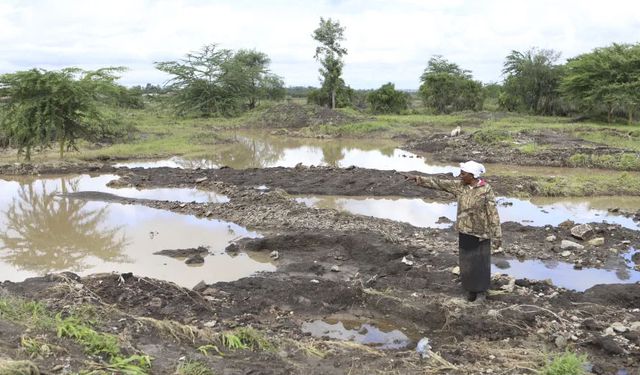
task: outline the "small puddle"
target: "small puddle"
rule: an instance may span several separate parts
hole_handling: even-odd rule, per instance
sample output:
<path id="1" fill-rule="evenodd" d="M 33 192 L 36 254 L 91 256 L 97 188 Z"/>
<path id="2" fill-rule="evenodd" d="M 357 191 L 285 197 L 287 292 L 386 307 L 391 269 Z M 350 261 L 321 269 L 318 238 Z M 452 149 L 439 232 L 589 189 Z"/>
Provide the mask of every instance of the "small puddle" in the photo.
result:
<path id="1" fill-rule="evenodd" d="M 217 168 L 227 166 L 237 169 L 279 167 L 293 167 L 300 163 L 306 166 L 330 166 L 343 168 L 351 166 L 381 170 L 418 171 L 426 173 L 459 173 L 459 167 L 429 161 L 416 154 L 397 148 L 397 142 L 378 140 L 324 140 L 297 138 L 275 137 L 260 133 L 245 133 L 235 137 L 237 143 L 214 145 L 211 153 L 198 158 L 172 157 L 168 159 L 119 163 L 114 167 L 143 168 L 168 167 L 189 169 L 200 168 Z"/>
<path id="2" fill-rule="evenodd" d="M 230 257 L 224 250 L 229 243 L 241 237 L 258 237 L 256 233 L 229 222 L 204 219 L 141 206 L 60 198 L 59 193 L 80 191 L 86 188 L 96 190 L 113 176 L 94 178 L 87 177 L 34 180 L 30 182 L 0 181 L 0 188 L 4 192 L 0 198 L 0 273 L 2 280 L 20 281 L 26 278 L 53 272 L 70 271 L 85 275 L 103 272 L 132 272 L 137 275 L 171 281 L 189 288 L 203 280 L 208 283 L 234 280 L 261 271 L 272 271 L 276 268 L 263 256 L 245 253 Z M 197 266 L 190 266 L 180 260 L 152 254 L 160 250 L 192 248 L 206 246 L 209 251 L 204 263 Z M 155 200 L 161 196 L 169 197 L 171 188 L 161 194 L 149 193 Z M 198 198 L 207 201 L 218 198 L 205 195 Z M 183 198 L 194 199 L 189 191 Z M 121 189 L 107 190 L 119 194 Z M 145 197 L 146 192 L 140 191 L 138 196 Z"/>
<path id="3" fill-rule="evenodd" d="M 632 283 L 640 282 L 640 272 L 627 268 L 624 264 L 620 264 L 610 269 L 599 269 L 587 268 L 580 270 L 573 269 L 573 264 L 551 260 L 527 260 L 521 261 L 514 259 L 506 259 L 497 257 L 493 257 L 492 272 L 506 274 L 518 279 L 523 278 L 534 280 L 545 280 L 549 279 L 555 286 L 578 291 L 583 291 L 599 284 Z"/>
<path id="4" fill-rule="evenodd" d="M 374 324 L 346 320 L 333 323 L 329 320 L 325 321 L 321 320 L 316 320 L 312 322 L 306 322 L 302 324 L 302 331 L 310 334 L 315 337 L 326 338 L 347 341 L 352 341 L 357 343 L 374 347 L 378 349 L 399 349 L 406 348 L 412 342 L 409 338 L 399 330 L 373 323 Z"/>
<path id="5" fill-rule="evenodd" d="M 418 199 L 383 197 L 303 196 L 294 199 L 310 207 L 338 209 L 352 213 L 404 222 L 420 227 L 441 228 L 450 227 L 452 223 L 439 223 L 439 217 L 445 217 L 450 221 L 454 221 L 456 217 L 456 202 L 447 203 Z M 603 209 L 592 208 L 592 198 L 583 198 L 579 200 L 559 199 L 555 201 L 548 199 L 539 204 L 527 200 L 499 197 L 498 202 L 498 209 L 502 222 L 512 221 L 531 226 L 557 225 L 566 220 L 571 220 L 578 223 L 600 222 L 605 221 L 611 224 L 618 224 L 626 228 L 638 230 L 640 224 L 618 213 L 613 213 Z M 625 197 L 624 201 L 615 202 L 615 207 L 633 211 L 636 206 L 640 206 L 640 197 Z M 604 202 L 608 198 L 595 198 L 599 202 Z"/>

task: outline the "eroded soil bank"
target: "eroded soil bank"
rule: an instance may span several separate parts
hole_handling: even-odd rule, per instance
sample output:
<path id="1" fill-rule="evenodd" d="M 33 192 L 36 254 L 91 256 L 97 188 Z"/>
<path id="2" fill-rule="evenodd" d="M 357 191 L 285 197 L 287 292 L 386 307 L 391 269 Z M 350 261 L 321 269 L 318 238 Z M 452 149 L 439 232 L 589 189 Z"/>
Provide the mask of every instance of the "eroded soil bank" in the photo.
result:
<path id="1" fill-rule="evenodd" d="M 533 373 L 552 355 L 568 349 L 588 354 L 592 374 L 614 374 L 621 368 L 635 374 L 640 368 L 640 286 L 636 284 L 596 286 L 582 293 L 557 288 L 545 282 L 494 276 L 490 298 L 485 304 L 467 303 L 453 269 L 457 265 L 456 234 L 450 229 L 419 228 L 394 221 L 349 214 L 329 209 L 315 209 L 296 202 L 286 193 L 318 193 L 313 186 L 324 188 L 327 194 L 343 193 L 352 184 L 354 194 L 368 194 L 392 185 L 396 190 L 379 195 L 424 196 L 426 191 L 406 183 L 401 175 L 364 170 L 298 169 L 279 168 L 242 172 L 227 169 L 190 171 L 165 169 L 116 171 L 122 177 L 111 185 L 143 188 L 193 186 L 223 194 L 231 199 L 225 203 L 187 203 L 125 198 L 99 193 L 71 193 L 70 199 L 107 200 L 114 203 L 143 205 L 197 216 L 230 221 L 261 232 L 264 238 L 241 240 L 227 248 L 227 252 L 254 251 L 272 254 L 277 271 L 234 281 L 199 285 L 190 291 L 165 282 L 124 274 L 96 275 L 82 278 L 69 274 L 32 279 L 19 283 L 3 282 L 0 287 L 0 297 L 41 301 L 52 314 L 60 313 L 62 317 L 88 311 L 95 330 L 117 334 L 123 355 L 145 354 L 152 357 L 149 374 L 170 374 L 187 361 L 198 361 L 214 369 L 214 374 L 369 374 L 377 372 L 403 374 L 445 373 L 450 374 L 498 373 L 509 374 Z M 639 232 L 591 222 L 592 231 L 583 241 L 572 236 L 570 222 L 556 227 L 531 227 L 505 222 L 505 253 L 515 257 L 567 260 L 596 268 L 631 256 L 640 239 Z M 0 357 L 30 361 L 43 373 L 70 373 L 88 369 L 107 371 L 105 355 L 88 355 L 75 338 L 57 336 L 55 330 L 35 327 L 4 313 L 0 316 Z M 347 320 L 389 325 L 405 333 L 413 342 L 407 349 L 383 351 L 352 343 L 311 337 L 302 331 L 302 323 L 318 319 Z M 250 325 L 270 343 L 267 348 L 231 350 L 220 338 L 222 334 Z M 413 350 L 420 337 L 429 337 L 434 355 L 422 360 Z M 50 354 L 25 350 L 24 337 L 48 344 Z M 559 248 L 562 240 L 573 240 L 585 248 L 568 250 Z M 294 191 L 296 183 L 309 191 Z M 594 238 L 603 238 L 604 243 L 587 241 Z M 256 189 L 265 184 L 272 190 Z"/>

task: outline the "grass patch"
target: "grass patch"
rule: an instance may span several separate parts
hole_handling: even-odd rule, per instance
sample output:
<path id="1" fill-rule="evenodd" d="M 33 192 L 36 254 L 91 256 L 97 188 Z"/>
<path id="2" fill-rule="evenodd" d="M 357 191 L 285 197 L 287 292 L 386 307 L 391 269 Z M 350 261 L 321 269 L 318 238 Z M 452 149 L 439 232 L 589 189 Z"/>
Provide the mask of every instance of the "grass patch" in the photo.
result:
<path id="1" fill-rule="evenodd" d="M 176 370 L 175 375 L 214 375 L 214 372 L 210 369 L 209 369 L 207 365 L 201 362 L 195 361 L 187 361 L 178 365 Z"/>
<path id="2" fill-rule="evenodd" d="M 521 152 L 525 154 L 532 155 L 534 155 L 544 151 L 545 150 L 549 148 L 545 145 L 541 145 L 536 143 L 526 143 L 528 144 L 521 145 L 516 148 Z"/>
<path id="3" fill-rule="evenodd" d="M 624 172 L 616 175 L 602 175 L 598 174 L 574 176 L 568 177 L 560 176 L 545 178 L 543 177 L 533 178 L 538 188 L 538 195 L 552 197 L 577 196 L 626 195 L 640 195 L 640 175 Z"/>
<path id="4" fill-rule="evenodd" d="M 586 374 L 585 365 L 587 361 L 587 355 L 580 355 L 570 352 L 566 352 L 563 354 L 558 356 L 546 364 L 545 367 L 538 372 L 539 375 L 577 375 Z"/>
<path id="5" fill-rule="evenodd" d="M 636 170 L 640 169 L 640 160 L 636 155 L 628 153 L 622 154 L 591 155 L 579 153 L 573 155 L 567 160 L 571 167 L 578 167 L 599 168 L 621 170 Z"/>
<path id="6" fill-rule="evenodd" d="M 24 325 L 29 328 L 40 329 L 48 329 L 54 327 L 54 320 L 47 311 L 46 307 L 41 303 L 33 301 L 27 301 L 22 299 L 10 297 L 0 297 L 0 318 L 16 323 Z"/>
<path id="7" fill-rule="evenodd" d="M 475 132 L 472 137 L 475 142 L 480 144 L 487 145 L 494 145 L 502 143 L 509 143 L 513 142 L 513 137 L 511 132 L 502 129 L 490 128 L 485 128 L 487 129 L 482 129 Z"/>

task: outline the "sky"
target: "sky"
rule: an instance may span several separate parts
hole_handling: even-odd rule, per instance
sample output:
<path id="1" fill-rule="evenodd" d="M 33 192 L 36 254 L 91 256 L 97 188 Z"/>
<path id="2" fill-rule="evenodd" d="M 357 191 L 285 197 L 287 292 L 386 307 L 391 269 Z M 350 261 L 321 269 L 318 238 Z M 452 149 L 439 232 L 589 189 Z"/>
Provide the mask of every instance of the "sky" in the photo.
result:
<path id="1" fill-rule="evenodd" d="M 126 85 L 164 84 L 170 77 L 154 68 L 154 62 L 176 60 L 211 43 L 230 49 L 255 49 L 271 56 L 271 72 L 282 76 L 287 86 L 319 86 L 319 64 L 313 57 L 317 43 L 311 36 L 321 17 L 337 20 L 346 28 L 344 46 L 348 49 L 343 74 L 344 82 L 356 89 L 376 88 L 390 81 L 401 89 L 417 89 L 420 84 L 419 78 L 432 55 L 440 55 L 470 71 L 475 79 L 488 83 L 502 81 L 501 69 L 505 58 L 512 50 L 526 51 L 533 47 L 551 49 L 561 52 L 561 61 L 615 43 L 640 43 L 640 2 L 635 0 L 534 0 L 273 0 L 172 0 L 83 0 L 0 0 L 0 74 L 35 68 L 54 70 L 72 66 L 88 69 L 124 65 L 129 70 L 121 75 L 120 83 Z"/>

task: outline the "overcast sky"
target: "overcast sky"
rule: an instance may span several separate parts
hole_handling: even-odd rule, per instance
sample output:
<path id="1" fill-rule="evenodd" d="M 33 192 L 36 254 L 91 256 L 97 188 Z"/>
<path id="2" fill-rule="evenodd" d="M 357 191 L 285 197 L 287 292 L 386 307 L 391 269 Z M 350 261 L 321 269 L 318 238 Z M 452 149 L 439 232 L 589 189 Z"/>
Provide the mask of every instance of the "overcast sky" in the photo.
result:
<path id="1" fill-rule="evenodd" d="M 196 0 L 112 0 L 108 1 L 42 0 L 0 0 L 0 74 L 33 68 L 57 69 L 70 66 L 92 69 L 108 66 L 125 66 L 129 68 L 120 81 L 124 85 L 163 84 L 168 77 L 153 67 L 153 61 L 176 60 L 206 44 L 217 43 L 225 49 L 254 48 L 267 54 L 272 58 L 271 70 L 284 78 L 286 85 L 318 85 L 318 64 L 313 58 L 316 44 L 311 35 L 322 17 L 338 20 L 346 28 L 344 45 L 349 51 L 345 59 L 344 80 L 353 88 L 376 88 L 387 82 L 394 82 L 397 88 L 414 89 L 419 86 L 419 77 L 431 55 L 439 54 L 473 73 L 475 78 L 485 82 L 500 82 L 503 59 L 512 50 L 524 51 L 534 47 L 554 49 L 562 53 L 562 60 L 613 43 L 636 43 L 640 41 L 640 2 L 636 0 L 576 1 L 474 0 L 297 0 L 236 0 L 232 1 Z"/>

